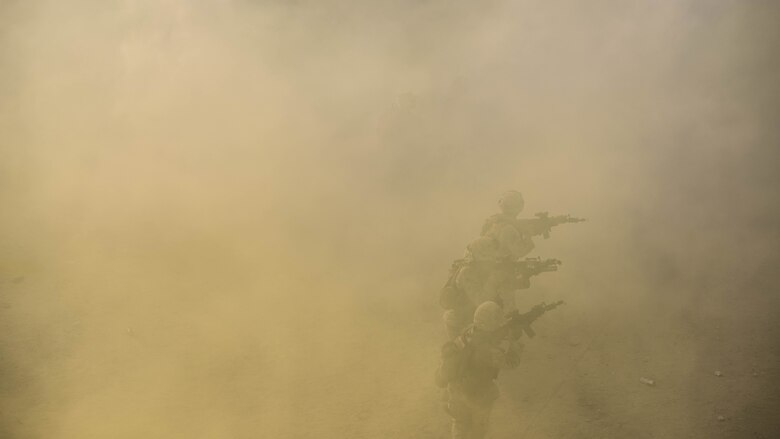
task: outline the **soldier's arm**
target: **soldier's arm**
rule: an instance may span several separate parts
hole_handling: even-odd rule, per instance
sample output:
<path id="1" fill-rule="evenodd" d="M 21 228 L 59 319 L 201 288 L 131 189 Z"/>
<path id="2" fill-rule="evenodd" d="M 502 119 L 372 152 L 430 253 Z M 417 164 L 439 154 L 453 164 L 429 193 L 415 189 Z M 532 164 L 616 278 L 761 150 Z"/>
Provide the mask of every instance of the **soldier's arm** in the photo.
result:
<path id="1" fill-rule="evenodd" d="M 500 369 L 515 369 L 519 364 L 520 355 L 524 346 L 516 341 L 510 341 L 507 346 L 501 347 L 496 347 L 493 352 L 493 367 Z"/>
<path id="2" fill-rule="evenodd" d="M 546 230 L 546 226 L 544 222 L 539 218 L 525 218 L 521 219 L 517 219 L 514 224 L 517 229 L 522 233 L 528 236 L 539 236 L 543 234 Z"/>
<path id="3" fill-rule="evenodd" d="M 506 226 L 501 229 L 498 238 L 499 244 L 504 249 L 509 252 L 514 261 L 524 257 L 534 249 L 534 243 L 529 237 L 520 232 L 517 228 L 510 226 Z"/>

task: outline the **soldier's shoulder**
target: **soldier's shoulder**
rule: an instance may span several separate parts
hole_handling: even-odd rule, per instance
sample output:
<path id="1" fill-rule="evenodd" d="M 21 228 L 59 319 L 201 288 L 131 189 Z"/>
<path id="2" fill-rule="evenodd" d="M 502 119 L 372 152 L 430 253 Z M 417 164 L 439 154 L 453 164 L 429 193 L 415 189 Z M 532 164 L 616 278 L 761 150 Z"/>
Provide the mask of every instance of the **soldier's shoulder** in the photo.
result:
<path id="1" fill-rule="evenodd" d="M 497 213 L 487 218 L 483 224 L 482 231 L 482 236 L 488 233 L 492 230 L 497 227 L 501 227 L 512 224 L 512 219 L 506 215 L 502 213 Z"/>
<path id="2" fill-rule="evenodd" d="M 502 222 L 507 220 L 508 216 L 503 213 L 498 213 L 491 215 L 484 221 L 487 223 Z"/>

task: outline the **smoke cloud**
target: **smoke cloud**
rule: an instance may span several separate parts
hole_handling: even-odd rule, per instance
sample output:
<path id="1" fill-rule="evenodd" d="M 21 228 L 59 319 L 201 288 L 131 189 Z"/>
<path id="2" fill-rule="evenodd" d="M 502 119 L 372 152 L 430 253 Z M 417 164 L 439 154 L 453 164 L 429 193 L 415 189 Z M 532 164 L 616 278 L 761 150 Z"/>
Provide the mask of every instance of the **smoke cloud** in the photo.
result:
<path id="1" fill-rule="evenodd" d="M 567 1 L 428 1 L 70 0 L 0 3 L 0 377 L 0 436 L 12 438 L 436 438 L 448 436 L 448 421 L 432 378 L 445 334 L 436 298 L 450 266 L 496 208 L 497 195 L 510 188 L 524 192 L 527 216 L 541 210 L 587 217 L 589 222 L 555 228 L 549 240 L 538 239 L 533 255 L 563 259 L 561 271 L 539 277 L 517 297 L 520 307 L 563 298 L 568 304 L 537 323 L 538 338 L 527 341 L 522 366 L 498 379 L 502 394 L 492 418 L 493 437 L 775 437 L 780 430 L 777 418 L 780 363 L 777 284 L 780 157 L 777 6 L 771 2 L 688 1 L 672 2 Z M 638 383 L 641 376 L 656 380 L 654 389 Z"/>

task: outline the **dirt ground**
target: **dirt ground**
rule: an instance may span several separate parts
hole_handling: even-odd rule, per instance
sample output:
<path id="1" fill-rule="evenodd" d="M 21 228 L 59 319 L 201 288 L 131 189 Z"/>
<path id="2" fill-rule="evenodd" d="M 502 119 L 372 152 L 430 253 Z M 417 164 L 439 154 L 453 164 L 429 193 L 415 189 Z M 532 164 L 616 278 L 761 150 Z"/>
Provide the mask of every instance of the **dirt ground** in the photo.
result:
<path id="1" fill-rule="evenodd" d="M 354 296 L 349 313 L 329 305 L 323 298 L 312 297 L 309 306 L 294 302 L 273 328 L 257 321 L 258 306 L 251 295 L 209 298 L 208 310 L 183 308 L 178 315 L 168 302 L 145 299 L 143 306 L 98 296 L 78 296 L 85 300 L 107 302 L 88 304 L 51 300 L 57 286 L 29 271 L 24 275 L 4 276 L 2 309 L 3 356 L 2 436 L 12 438 L 67 437 L 308 437 L 448 438 L 448 419 L 442 409 L 441 393 L 432 380 L 444 334 L 436 305 L 419 290 L 389 289 L 384 296 Z M 544 316 L 535 326 L 538 336 L 526 341 L 522 365 L 516 370 L 503 372 L 499 380 L 501 394 L 492 417 L 492 438 L 590 438 L 597 437 L 680 438 L 774 438 L 780 431 L 778 420 L 778 296 L 774 292 L 776 259 L 766 259 L 746 277 L 725 271 L 698 284 L 678 283 L 665 293 L 639 299 L 604 277 L 597 285 L 562 290 L 554 277 L 565 278 L 567 265 L 538 286 L 517 294 L 520 307 L 561 298 L 568 304 Z M 689 288 L 701 288 L 700 300 L 682 307 L 674 304 L 692 299 Z M 654 380 L 653 387 L 639 382 L 642 376 Z M 111 315 L 110 319 L 99 318 L 89 312 Z"/>

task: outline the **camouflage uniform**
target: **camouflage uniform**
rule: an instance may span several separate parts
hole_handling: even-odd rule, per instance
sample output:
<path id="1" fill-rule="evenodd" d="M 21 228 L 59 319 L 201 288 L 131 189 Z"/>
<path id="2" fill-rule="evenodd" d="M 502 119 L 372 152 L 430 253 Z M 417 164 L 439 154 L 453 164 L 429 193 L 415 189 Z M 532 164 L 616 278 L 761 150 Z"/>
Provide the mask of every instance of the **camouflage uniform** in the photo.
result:
<path id="1" fill-rule="evenodd" d="M 534 244 L 530 237 L 518 228 L 516 218 L 504 213 L 499 213 L 488 218 L 483 226 L 481 237 L 489 237 L 494 239 L 497 243 L 499 257 L 513 260 L 517 260 L 525 256 L 534 249 Z"/>
<path id="2" fill-rule="evenodd" d="M 503 319 L 501 308 L 493 302 L 485 302 L 475 312 L 474 325 L 469 327 L 456 341 L 462 351 L 462 362 L 458 368 L 458 373 L 447 383 L 448 399 L 446 410 L 452 419 L 452 439 L 479 439 L 484 437 L 487 431 L 489 418 L 492 407 L 499 394 L 495 381 L 500 370 L 517 367 L 517 354 L 516 345 L 511 345 L 507 348 L 502 348 L 502 340 L 495 337 L 495 332 Z M 492 322 L 479 322 L 479 314 L 486 310 Z"/>

